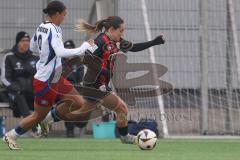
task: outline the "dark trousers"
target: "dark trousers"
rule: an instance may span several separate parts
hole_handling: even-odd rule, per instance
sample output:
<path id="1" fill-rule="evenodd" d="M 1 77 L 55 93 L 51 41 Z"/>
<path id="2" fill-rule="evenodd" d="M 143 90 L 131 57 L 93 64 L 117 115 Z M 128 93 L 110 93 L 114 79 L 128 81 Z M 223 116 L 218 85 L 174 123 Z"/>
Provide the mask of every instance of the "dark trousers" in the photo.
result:
<path id="1" fill-rule="evenodd" d="M 18 94 L 9 92 L 9 100 L 10 106 L 13 110 L 13 113 L 14 117 L 22 117 L 24 118 L 31 114 L 31 110 L 34 110 L 34 99 L 33 94 Z M 36 132 L 37 130 L 38 129 L 34 126 L 32 129 L 33 132 Z"/>
<path id="2" fill-rule="evenodd" d="M 12 110 L 13 108 L 14 116 L 17 117 L 28 117 L 26 116 L 30 115 L 30 111 L 34 109 L 34 100 L 33 95 L 29 94 L 21 94 L 9 93 L 9 99 Z"/>
<path id="3" fill-rule="evenodd" d="M 67 137 L 74 137 L 74 129 L 75 127 L 84 128 L 87 124 L 87 122 L 65 122 L 66 132 Z"/>

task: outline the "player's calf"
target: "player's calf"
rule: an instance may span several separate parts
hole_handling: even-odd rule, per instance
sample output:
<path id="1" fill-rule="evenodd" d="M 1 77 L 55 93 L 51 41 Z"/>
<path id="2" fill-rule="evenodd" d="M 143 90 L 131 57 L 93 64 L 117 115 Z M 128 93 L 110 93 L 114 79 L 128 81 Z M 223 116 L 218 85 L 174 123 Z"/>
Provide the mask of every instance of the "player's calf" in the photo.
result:
<path id="1" fill-rule="evenodd" d="M 132 135 L 131 136 L 128 132 L 128 125 L 127 114 L 125 113 L 118 113 L 117 116 L 117 120 L 118 130 L 120 135 L 120 139 L 122 143 L 127 144 L 135 144 L 136 142 L 136 136 Z"/>

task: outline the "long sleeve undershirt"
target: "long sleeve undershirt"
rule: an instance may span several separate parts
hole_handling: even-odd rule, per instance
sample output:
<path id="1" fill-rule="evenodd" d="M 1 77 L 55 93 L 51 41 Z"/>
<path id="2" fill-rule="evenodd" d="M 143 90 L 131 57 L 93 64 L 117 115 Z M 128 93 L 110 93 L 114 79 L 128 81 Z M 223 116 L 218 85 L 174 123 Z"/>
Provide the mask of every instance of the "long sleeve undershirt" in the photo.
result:
<path id="1" fill-rule="evenodd" d="M 138 52 L 144 50 L 153 46 L 154 46 L 154 45 L 153 41 L 149 41 L 147 42 L 137 43 L 133 44 L 132 48 L 128 51 L 134 52 Z"/>

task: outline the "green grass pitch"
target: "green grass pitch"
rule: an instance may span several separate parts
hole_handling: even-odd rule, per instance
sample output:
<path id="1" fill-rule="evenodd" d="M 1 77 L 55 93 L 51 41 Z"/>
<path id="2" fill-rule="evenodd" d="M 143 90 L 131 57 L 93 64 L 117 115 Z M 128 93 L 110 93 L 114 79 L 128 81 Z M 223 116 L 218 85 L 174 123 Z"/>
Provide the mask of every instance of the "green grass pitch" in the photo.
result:
<path id="1" fill-rule="evenodd" d="M 38 139 L 22 138 L 18 142 L 22 149 L 23 150 L 17 151 L 11 151 L 4 143 L 0 143 L 0 160 L 236 160 L 240 158 L 240 140 L 233 139 L 229 140 L 215 140 L 211 139 L 197 140 L 192 139 L 188 140 L 164 139 L 165 140 L 159 139 L 156 148 L 150 151 L 144 151 L 140 150 L 137 146 L 133 145 L 121 144 L 118 139 L 114 140 L 85 139 L 80 139 L 54 138 Z"/>

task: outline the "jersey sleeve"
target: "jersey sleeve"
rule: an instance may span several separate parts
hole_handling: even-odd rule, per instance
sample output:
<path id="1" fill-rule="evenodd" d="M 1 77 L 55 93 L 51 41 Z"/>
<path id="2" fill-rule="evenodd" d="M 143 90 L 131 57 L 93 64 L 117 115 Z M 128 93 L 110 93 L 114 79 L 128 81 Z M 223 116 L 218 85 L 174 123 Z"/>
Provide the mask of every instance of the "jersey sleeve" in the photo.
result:
<path id="1" fill-rule="evenodd" d="M 30 44 L 30 49 L 32 52 L 36 52 L 37 53 L 38 52 L 38 48 L 37 37 L 36 32 L 31 39 Z"/>
<path id="2" fill-rule="evenodd" d="M 91 46 L 88 42 L 84 42 L 80 47 L 73 49 L 68 49 L 64 48 L 64 46 L 62 38 L 62 34 L 60 33 L 55 32 L 50 30 L 50 35 L 52 34 L 51 44 L 53 49 L 54 49 L 55 52 L 58 57 L 70 57 L 76 55 L 80 55 L 84 53 L 90 46 L 91 48 Z"/>

